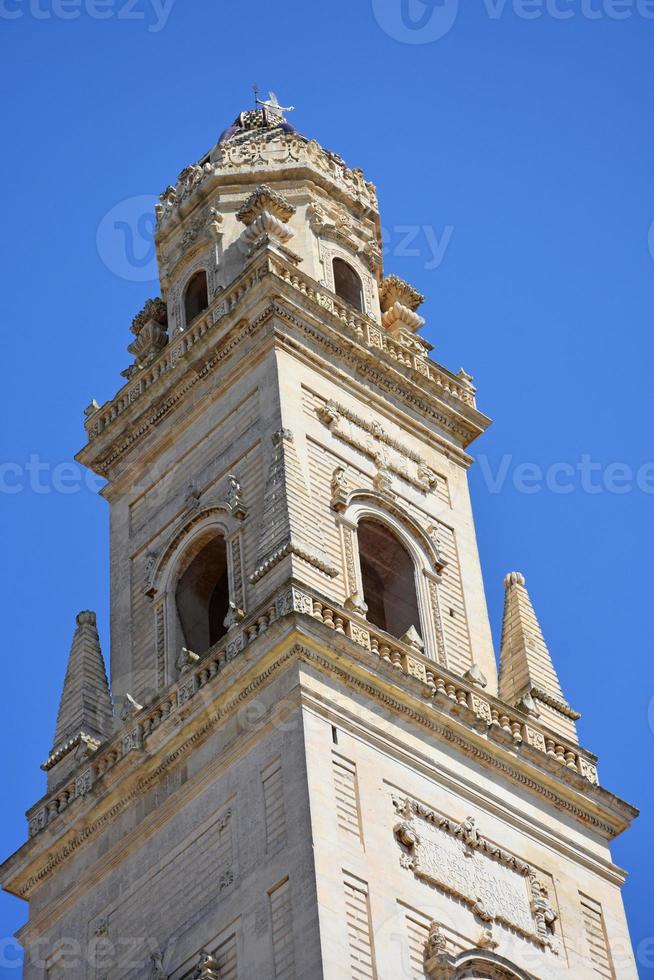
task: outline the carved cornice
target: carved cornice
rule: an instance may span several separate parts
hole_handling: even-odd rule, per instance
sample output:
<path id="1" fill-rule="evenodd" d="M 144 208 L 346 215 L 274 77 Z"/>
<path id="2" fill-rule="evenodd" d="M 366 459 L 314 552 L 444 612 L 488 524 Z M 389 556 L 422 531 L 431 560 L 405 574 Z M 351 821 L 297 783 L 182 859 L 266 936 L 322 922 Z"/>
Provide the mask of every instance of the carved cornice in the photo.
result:
<path id="1" fill-rule="evenodd" d="M 451 432 L 455 439 L 466 445 L 488 426 L 488 419 L 475 409 L 472 389 L 425 357 L 413 353 L 369 320 L 321 289 L 316 283 L 268 249 L 253 262 L 227 292 L 214 301 L 207 313 L 167 345 L 157 359 L 145 368 L 109 402 L 87 419 L 86 427 L 90 443 L 77 457 L 103 476 L 107 476 L 111 465 L 149 430 L 163 419 L 195 384 L 235 351 L 239 345 L 273 314 L 296 326 L 339 360 L 356 365 L 358 373 Z M 270 275 L 290 287 L 290 295 L 302 305 L 306 318 L 300 318 L 278 300 L 273 301 L 257 318 L 238 331 L 240 321 L 227 330 L 222 322 L 237 306 L 242 311 L 243 299 Z M 139 401 L 151 404 L 138 416 Z"/>
<path id="2" fill-rule="evenodd" d="M 343 636 L 343 618 L 323 616 L 321 645 L 312 647 L 310 635 L 305 635 L 302 644 L 291 645 L 296 625 L 289 619 L 286 631 L 275 628 L 271 646 L 265 635 L 277 620 L 307 610 L 308 595 L 284 587 L 266 615 L 254 614 L 243 627 L 243 639 L 229 641 L 210 653 L 166 691 L 155 704 L 142 709 L 125 724 L 113 741 L 100 747 L 82 773 L 73 773 L 73 796 L 61 806 L 60 813 L 76 803 L 73 827 L 39 818 L 50 803 L 41 801 L 29 813 L 34 836 L 1 868 L 6 888 L 26 899 L 50 874 L 89 840 L 105 829 L 113 820 L 159 780 L 162 774 L 205 740 L 217 726 L 237 710 L 292 661 L 299 660 L 315 666 L 431 732 L 486 767 L 499 773 L 609 838 L 624 828 L 601 820 L 593 810 L 581 805 L 582 796 L 577 793 L 578 803 L 546 782 L 536 767 L 529 776 L 530 763 L 528 757 L 509 765 L 497 750 L 504 742 L 500 738 L 496 747 L 480 745 L 475 714 L 465 735 L 466 715 L 459 710 L 452 717 L 456 727 L 450 727 L 446 702 L 427 702 L 406 692 L 408 699 L 389 693 L 382 674 L 371 673 L 368 665 L 340 656 L 337 648 L 344 643 L 352 654 L 362 650 L 359 642 Z M 104 803 L 102 778 L 122 760 L 136 759 L 141 770 L 147 757 L 141 754 L 150 735 L 168 721 L 164 743 L 157 748 L 158 757 L 148 759 L 149 771 L 134 780 L 136 769 L 129 766 L 109 789 Z M 261 658 L 271 653 L 275 658 L 260 670 L 256 660 L 245 677 L 231 677 L 231 688 L 221 674 L 249 640 L 261 642 Z M 585 796 L 603 795 L 615 802 L 615 797 L 586 782 Z M 617 800 L 624 813 L 621 820 L 628 821 L 636 811 Z M 74 787 L 80 784 L 80 776 L 86 776 L 85 791 L 75 798 Z M 69 790 L 61 786 L 48 800 L 67 797 Z M 180 738 L 185 730 L 189 734 L 167 752 L 165 742 Z M 41 844 L 41 832 L 46 826 L 53 830 Z M 563 767 L 557 772 L 566 782 L 570 772 Z M 206 688 L 204 696 L 193 702 L 195 695 Z M 256 651 L 252 649 L 247 660 L 251 663 Z M 120 794 L 120 781 L 125 780 L 125 790 Z"/>
<path id="3" fill-rule="evenodd" d="M 284 178 L 291 174 L 295 180 L 304 178 L 326 189 L 329 194 L 343 199 L 365 213 L 377 213 L 377 198 L 375 185 L 365 180 L 362 170 L 348 168 L 342 158 L 299 134 L 281 132 L 276 130 L 249 131 L 245 137 L 218 144 L 207 158 L 184 169 L 174 185 L 167 187 L 155 208 L 157 223 L 156 238 L 158 246 L 165 241 L 178 222 L 199 204 L 205 202 L 217 186 L 226 182 L 233 183 L 238 179 L 251 184 L 259 174 L 267 181 Z"/>
<path id="4" fill-rule="evenodd" d="M 5 866 L 42 861 L 41 870 L 15 889 L 23 897 L 57 865 L 103 827 L 152 784 L 154 778 L 200 742 L 226 717 L 294 657 L 308 662 L 424 728 L 490 770 L 500 773 L 609 839 L 624 829 L 637 811 L 598 786 L 592 756 L 570 745 L 560 746 L 554 736 L 540 735 L 548 729 L 519 719 L 520 714 L 441 666 L 364 622 L 358 614 L 325 603 L 304 590 L 286 585 L 198 662 L 193 665 L 150 706 L 136 706 L 112 741 L 103 744 L 63 783 L 28 812 L 31 840 Z M 93 821 L 88 816 L 116 780 L 110 775 L 121 762 L 119 782 L 135 771 L 128 762 L 135 752 L 141 768 L 151 735 L 167 722 L 165 740 L 176 738 L 194 714 L 203 718 L 182 745 L 158 761 L 154 773 L 147 773 Z M 240 680 L 231 675 L 231 688 L 222 676 L 226 667 L 240 655 L 253 642 L 260 643 L 261 656 L 255 660 L 255 648 L 249 652 L 250 673 Z M 315 633 L 316 646 L 305 629 L 303 645 L 286 647 L 299 625 L 285 618 L 297 614 Z M 84 824 L 74 831 L 60 818 L 65 811 Z M 270 654 L 275 660 L 257 673 L 256 663 Z M 47 828 L 44 853 L 38 858 L 41 834 Z M 156 752 L 166 752 L 158 737 Z M 59 849 L 52 843 L 58 836 L 62 843 Z M 202 698 L 194 701 L 196 694 L 207 689 Z"/>

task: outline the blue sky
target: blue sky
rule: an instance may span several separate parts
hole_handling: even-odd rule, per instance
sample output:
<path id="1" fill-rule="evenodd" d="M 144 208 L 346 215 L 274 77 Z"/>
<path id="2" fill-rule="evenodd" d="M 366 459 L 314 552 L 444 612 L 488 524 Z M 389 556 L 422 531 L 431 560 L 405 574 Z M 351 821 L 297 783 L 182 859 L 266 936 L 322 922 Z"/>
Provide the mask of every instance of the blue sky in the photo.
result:
<path id="1" fill-rule="evenodd" d="M 581 741 L 600 756 L 602 783 L 643 810 L 638 823 L 614 845 L 615 862 L 632 870 L 624 893 L 642 976 L 654 976 L 652 809 L 653 728 L 651 539 L 654 473 L 651 427 L 654 270 L 653 2 L 622 0 L 449 0 L 332 0 L 328 3 L 207 0 L 0 0 L 0 74 L 3 92 L 2 217 L 2 447 L 0 456 L 3 637 L 2 783 L 6 790 L 0 829 L 5 854 L 25 839 L 24 812 L 44 791 L 40 765 L 49 749 L 75 614 L 84 607 L 97 610 L 105 652 L 109 652 L 107 508 L 78 470 L 65 468 L 83 442 L 82 410 L 93 396 L 101 402 L 115 393 L 127 364 L 130 320 L 157 287 L 152 281 L 149 208 L 160 191 L 215 142 L 219 133 L 251 99 L 253 82 L 296 105 L 295 125 L 364 170 L 379 187 L 387 266 L 425 292 L 426 335 L 443 365 L 475 375 L 479 407 L 497 421 L 479 442 L 471 482 L 491 618 L 497 635 L 506 571 L 523 570 L 568 698 L 582 713 Z M 0 900 L 0 937 L 9 937 L 25 918 L 23 903 L 4 895 Z M 16 976 L 6 942 L 0 952 L 0 976 Z"/>

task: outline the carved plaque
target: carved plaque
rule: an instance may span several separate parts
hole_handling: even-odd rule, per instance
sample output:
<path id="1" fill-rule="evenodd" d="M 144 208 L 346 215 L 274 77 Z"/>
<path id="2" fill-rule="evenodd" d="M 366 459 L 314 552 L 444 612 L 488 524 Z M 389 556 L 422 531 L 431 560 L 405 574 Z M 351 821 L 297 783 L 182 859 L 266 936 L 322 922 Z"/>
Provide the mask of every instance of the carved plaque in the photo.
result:
<path id="1" fill-rule="evenodd" d="M 423 880 L 464 901 L 481 920 L 502 922 L 525 936 L 556 951 L 557 944 L 552 930 L 547 928 L 546 921 L 553 923 L 558 916 L 548 901 L 534 870 L 530 865 L 484 838 L 477 830 L 473 818 L 458 823 L 438 814 L 414 800 L 395 798 L 393 802 L 398 813 L 403 819 L 393 828 L 396 838 L 402 849 L 401 864 Z"/>

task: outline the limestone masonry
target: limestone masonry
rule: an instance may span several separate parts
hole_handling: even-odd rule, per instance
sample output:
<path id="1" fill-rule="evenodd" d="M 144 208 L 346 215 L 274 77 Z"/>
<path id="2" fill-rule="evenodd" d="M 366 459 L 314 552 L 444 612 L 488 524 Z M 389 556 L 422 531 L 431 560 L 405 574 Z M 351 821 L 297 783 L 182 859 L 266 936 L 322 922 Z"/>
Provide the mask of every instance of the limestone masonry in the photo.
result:
<path id="1" fill-rule="evenodd" d="M 29 921 L 21 931 L 27 980 L 157 978 L 423 980 L 427 978 L 636 978 L 621 896 L 624 873 L 611 862 L 610 843 L 635 817 L 636 811 L 599 784 L 596 757 L 577 742 L 577 711 L 566 701 L 521 573 L 507 575 L 499 676 L 491 638 L 468 490 L 469 446 L 490 424 L 478 409 L 471 376 L 438 366 L 420 335 L 422 295 L 383 268 L 376 188 L 335 154 L 296 132 L 274 98 L 239 116 L 212 150 L 161 194 L 155 234 L 162 292 L 134 318 L 125 383 L 111 401 L 85 409 L 87 442 L 77 459 L 107 480 L 111 554 L 111 672 L 107 679 L 93 612 L 78 614 L 47 772 L 47 794 L 28 811 L 29 839 L 2 867 L 2 885 L 29 903 Z"/>

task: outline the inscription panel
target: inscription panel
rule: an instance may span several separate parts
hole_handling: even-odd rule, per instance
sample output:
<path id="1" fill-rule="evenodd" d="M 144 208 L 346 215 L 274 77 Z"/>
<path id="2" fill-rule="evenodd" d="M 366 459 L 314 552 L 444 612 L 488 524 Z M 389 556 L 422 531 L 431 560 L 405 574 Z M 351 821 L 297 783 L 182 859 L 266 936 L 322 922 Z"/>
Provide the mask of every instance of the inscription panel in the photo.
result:
<path id="1" fill-rule="evenodd" d="M 394 826 L 394 834 L 401 848 L 400 864 L 421 879 L 462 900 L 479 919 L 486 922 L 501 922 L 531 940 L 558 953 L 559 943 L 556 934 L 557 912 L 549 900 L 547 887 L 532 866 L 483 837 L 477 829 L 473 817 L 458 823 L 409 798 L 393 796 L 393 804 L 401 820 Z"/>

